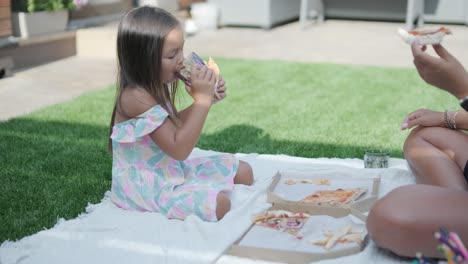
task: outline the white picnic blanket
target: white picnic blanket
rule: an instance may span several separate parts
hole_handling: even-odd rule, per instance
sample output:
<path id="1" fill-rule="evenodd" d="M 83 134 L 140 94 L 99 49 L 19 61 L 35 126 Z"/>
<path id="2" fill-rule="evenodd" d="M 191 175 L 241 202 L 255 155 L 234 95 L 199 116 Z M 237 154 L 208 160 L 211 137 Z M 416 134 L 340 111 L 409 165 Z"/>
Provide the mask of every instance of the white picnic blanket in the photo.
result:
<path id="1" fill-rule="evenodd" d="M 184 221 L 167 219 L 158 213 L 125 211 L 117 207 L 110 201 L 108 192 L 99 204 L 91 204 L 86 208 L 86 212 L 71 220 L 60 219 L 54 227 L 16 241 L 6 241 L 0 247 L 0 264 L 21 263 L 47 264 L 62 263 L 97 263 L 101 264 L 110 263 L 171 263 L 216 263 L 220 264 L 243 263 L 270 263 L 231 256 L 224 253 L 248 228 L 251 223 L 250 216 L 266 209 L 271 205 L 266 202 L 266 190 L 277 170 L 345 170 L 350 168 L 363 168 L 363 161 L 359 159 L 335 159 L 321 158 L 313 159 L 279 155 L 236 154 L 239 159 L 247 161 L 252 165 L 255 177 L 255 184 L 251 186 L 236 185 L 232 198 L 232 209 L 220 222 L 205 222 L 194 216 L 190 216 Z M 392 158 L 389 163 L 389 168 L 380 170 L 381 180 L 379 197 L 383 196 L 391 190 L 399 186 L 414 183 L 414 177 L 408 169 L 405 160 Z M 395 257 L 377 248 L 371 241 L 361 253 L 337 259 L 327 260 L 318 263 L 406 263 L 410 261 Z M 195 149 L 191 156 L 211 155 L 217 152 Z"/>

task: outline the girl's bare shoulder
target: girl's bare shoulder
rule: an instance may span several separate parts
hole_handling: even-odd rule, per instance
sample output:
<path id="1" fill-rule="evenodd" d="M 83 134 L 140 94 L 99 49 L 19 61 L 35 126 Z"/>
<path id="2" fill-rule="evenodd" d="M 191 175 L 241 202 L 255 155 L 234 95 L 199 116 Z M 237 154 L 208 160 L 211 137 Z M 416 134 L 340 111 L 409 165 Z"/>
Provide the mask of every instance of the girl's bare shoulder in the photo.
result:
<path id="1" fill-rule="evenodd" d="M 151 95 L 144 90 L 139 88 L 125 88 L 122 93 L 117 103 L 118 109 L 117 113 L 119 121 L 124 121 L 135 117 L 145 112 L 157 104 L 157 103 Z"/>

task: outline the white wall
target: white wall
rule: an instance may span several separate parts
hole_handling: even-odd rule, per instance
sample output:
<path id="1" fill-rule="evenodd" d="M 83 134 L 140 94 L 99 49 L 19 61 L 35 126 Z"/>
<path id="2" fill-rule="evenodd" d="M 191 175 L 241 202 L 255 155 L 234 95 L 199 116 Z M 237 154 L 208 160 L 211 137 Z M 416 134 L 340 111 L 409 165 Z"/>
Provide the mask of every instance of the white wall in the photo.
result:
<path id="1" fill-rule="evenodd" d="M 425 15 L 424 19 L 427 21 L 434 22 L 460 23 L 468 24 L 468 0 L 425 0 Z"/>
<path id="2" fill-rule="evenodd" d="M 323 0 L 325 7 L 325 17 L 332 18 L 348 18 L 359 19 L 382 20 L 387 20 L 404 21 L 406 16 L 407 0 L 395 0 L 391 1 L 385 0 Z M 428 22 L 449 23 L 468 24 L 468 0 L 425 0 L 425 11 L 424 20 Z"/>

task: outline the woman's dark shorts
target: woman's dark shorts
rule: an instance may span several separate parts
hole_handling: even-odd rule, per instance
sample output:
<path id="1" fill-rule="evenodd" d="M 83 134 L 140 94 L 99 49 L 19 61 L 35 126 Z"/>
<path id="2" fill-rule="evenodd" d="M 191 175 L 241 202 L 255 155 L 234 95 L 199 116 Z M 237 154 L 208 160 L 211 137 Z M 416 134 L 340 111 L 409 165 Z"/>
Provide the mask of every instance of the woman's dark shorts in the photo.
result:
<path id="1" fill-rule="evenodd" d="M 467 162 L 464 169 L 464 176 L 466 181 L 468 182 L 468 160 Z"/>

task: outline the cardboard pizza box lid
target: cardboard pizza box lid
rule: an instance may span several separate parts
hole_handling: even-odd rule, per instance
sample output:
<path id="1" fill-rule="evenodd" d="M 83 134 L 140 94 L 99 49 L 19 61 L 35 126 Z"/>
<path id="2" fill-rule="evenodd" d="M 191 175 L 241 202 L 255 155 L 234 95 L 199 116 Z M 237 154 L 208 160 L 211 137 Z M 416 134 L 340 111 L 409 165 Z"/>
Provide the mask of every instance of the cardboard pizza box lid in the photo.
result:
<path id="1" fill-rule="evenodd" d="M 248 230 L 227 250 L 227 254 L 234 256 L 247 258 L 256 260 L 260 260 L 276 262 L 293 263 L 307 263 L 321 260 L 341 257 L 358 253 L 364 249 L 368 241 L 368 236 L 366 235 L 362 242 L 351 247 L 322 253 L 313 253 L 297 251 L 292 251 L 249 246 L 245 246 L 240 244 L 244 238 L 252 229 L 256 225 L 252 223 Z M 340 218 L 350 215 L 354 216 L 365 223 L 366 217 L 363 213 L 353 208 L 347 208 L 319 206 L 312 207 L 299 204 L 275 204 L 267 210 L 283 210 L 293 212 L 304 212 L 312 215 L 325 215 Z"/>
<path id="2" fill-rule="evenodd" d="M 369 170 L 363 171 L 365 169 L 351 169 L 345 174 L 332 170 L 328 172 L 321 171 L 317 172 L 297 171 L 278 171 L 274 177 L 272 182 L 267 191 L 267 202 L 274 204 L 299 204 L 312 207 L 323 206 L 309 203 L 304 203 L 297 200 L 289 200 L 283 196 L 279 195 L 275 191 L 281 180 L 286 179 L 324 179 L 354 183 L 357 186 L 364 186 L 368 187 L 368 191 L 355 201 L 348 204 L 326 205 L 326 206 L 331 207 L 354 208 L 362 212 L 369 211 L 372 206 L 378 199 L 378 195 L 380 183 L 380 175 L 373 173 L 369 175 Z M 349 177 L 352 173 L 354 177 Z"/>

